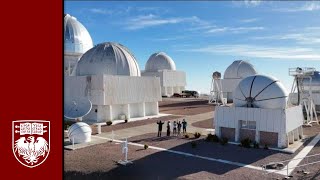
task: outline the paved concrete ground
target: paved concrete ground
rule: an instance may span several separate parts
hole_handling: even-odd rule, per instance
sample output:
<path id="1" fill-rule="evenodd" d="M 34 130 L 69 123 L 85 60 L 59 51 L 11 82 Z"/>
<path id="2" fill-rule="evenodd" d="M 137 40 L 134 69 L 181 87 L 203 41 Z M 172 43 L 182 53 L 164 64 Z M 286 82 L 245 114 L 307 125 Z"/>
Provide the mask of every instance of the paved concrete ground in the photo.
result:
<path id="1" fill-rule="evenodd" d="M 107 138 L 123 139 L 141 135 L 150 133 L 154 133 L 157 132 L 157 128 L 158 128 L 156 123 L 152 123 L 154 124 L 150 124 L 139 126 L 123 129 L 118 130 L 111 132 L 103 133 L 93 136 L 92 137 L 92 142 L 90 143 L 76 144 L 74 146 L 71 144 L 66 142 L 65 148 L 68 149 L 77 149 L 82 148 L 101 143 L 102 143 L 106 142 L 98 139 L 100 138 L 95 138 L 95 136 Z M 186 120 L 188 124 L 187 125 L 187 132 L 192 133 L 198 132 L 204 135 L 209 133 L 209 131 L 205 128 L 201 128 L 193 126 L 192 127 L 192 123 L 205 120 L 211 118 L 213 118 L 213 112 L 210 112 L 206 113 L 189 116 L 184 117 Z M 166 133 L 166 127 L 164 126 L 162 132 L 164 136 Z M 182 118 L 178 118 L 170 121 L 173 122 L 174 120 L 181 121 L 184 119 Z"/>

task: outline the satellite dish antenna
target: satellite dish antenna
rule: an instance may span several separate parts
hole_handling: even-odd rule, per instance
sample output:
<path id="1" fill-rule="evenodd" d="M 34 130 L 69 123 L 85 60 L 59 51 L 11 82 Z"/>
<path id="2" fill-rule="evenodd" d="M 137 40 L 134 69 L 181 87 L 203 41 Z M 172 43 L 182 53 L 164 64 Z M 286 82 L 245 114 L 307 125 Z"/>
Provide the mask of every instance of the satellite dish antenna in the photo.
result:
<path id="1" fill-rule="evenodd" d="M 91 110 L 92 109 L 92 105 L 91 101 L 87 98 L 82 98 L 78 99 L 66 100 L 64 106 L 64 117 L 71 119 L 79 119 L 81 120 L 83 116 L 87 115 Z"/>

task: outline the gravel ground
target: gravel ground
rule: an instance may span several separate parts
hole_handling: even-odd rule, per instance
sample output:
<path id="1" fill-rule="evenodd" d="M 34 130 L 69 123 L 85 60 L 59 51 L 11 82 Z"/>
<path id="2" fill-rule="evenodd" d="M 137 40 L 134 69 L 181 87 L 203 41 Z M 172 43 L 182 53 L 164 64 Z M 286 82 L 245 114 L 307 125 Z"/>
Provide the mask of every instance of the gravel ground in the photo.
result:
<path id="1" fill-rule="evenodd" d="M 210 104 L 209 105 L 207 100 L 199 99 L 193 99 L 187 100 L 189 99 L 177 100 L 171 100 L 167 98 L 160 102 L 159 103 L 159 111 L 162 113 L 178 115 L 192 115 L 204 113 L 214 111 L 214 105 Z"/>
<path id="2" fill-rule="evenodd" d="M 134 163 L 128 166 L 120 166 L 115 163 L 124 157 L 121 153 L 121 145 L 109 142 L 80 149 L 74 151 L 64 150 L 64 163 L 65 179 L 160 179 L 225 179 L 229 180 L 256 179 L 268 179 L 283 178 L 283 176 L 272 174 L 267 175 L 260 171 L 214 162 L 197 158 L 183 156 L 166 152 L 161 152 L 150 149 L 144 150 L 140 147 L 133 146 L 129 145 L 129 157 Z M 194 139 L 192 135 L 187 139 L 183 137 L 164 137 L 160 138 L 156 137 L 156 133 L 152 133 L 130 138 L 129 141 L 185 152 L 249 164 L 257 166 L 271 162 L 285 160 L 293 158 L 310 140 L 306 140 L 305 144 L 294 154 L 288 154 L 270 150 L 258 149 L 247 149 L 234 145 L 229 144 L 225 146 L 214 143 L 209 143 L 204 141 L 204 136 L 198 139 Z M 161 113 L 174 114 L 171 116 L 151 119 L 144 121 L 138 121 L 102 127 L 102 131 L 105 132 L 153 123 L 161 119 L 163 121 L 182 117 L 173 115 L 191 115 L 214 111 L 214 106 L 207 104 L 207 100 L 195 99 L 176 99 L 164 98 L 162 102 L 159 102 L 159 108 Z M 320 179 L 320 163 L 306 167 L 311 173 L 305 176 L 301 173 L 297 173 L 298 168 L 294 171 L 292 179 Z M 311 127 L 304 127 L 304 134 L 309 137 L 315 136 L 320 130 L 320 125 L 315 125 Z M 196 127 L 207 128 L 212 128 L 212 119 L 205 120 L 191 124 Z M 308 155 L 320 153 L 320 143 L 318 143 Z M 191 148 L 191 142 L 196 142 L 197 148 Z M 320 156 L 311 159 L 313 161 L 320 160 Z M 163 133 L 165 136 L 165 128 Z"/>
<path id="3" fill-rule="evenodd" d="M 120 146 L 113 143 L 105 143 L 74 151 L 69 151 L 65 150 L 64 178 L 65 180 L 74 179 L 137 179 L 141 180 L 148 179 L 206 179 L 227 179 L 234 180 L 235 177 L 240 180 L 245 179 L 273 179 L 273 177 L 268 176 L 258 171 L 220 163 L 209 161 L 191 157 L 187 157 L 166 152 L 160 152 L 150 149 L 144 150 L 139 147 L 129 145 L 129 159 L 133 161 L 133 164 L 126 166 L 120 166 L 116 164 L 116 161 L 123 158 L 120 152 Z M 273 176 L 277 178 L 281 176 Z"/>
<path id="4" fill-rule="evenodd" d="M 129 159 L 133 160 L 134 164 L 124 167 L 118 166 L 115 162 L 123 157 L 120 152 L 120 146 L 113 143 L 105 143 L 74 151 L 69 151 L 65 150 L 65 179 L 128 179 L 130 176 L 130 179 L 231 179 L 235 177 L 238 179 L 273 179 L 283 177 L 275 174 L 267 175 L 260 171 L 219 163 L 201 159 L 183 156 L 166 152 L 160 152 L 150 149 L 144 150 L 140 147 L 133 146 L 129 145 Z M 155 133 L 152 133 L 130 138 L 129 141 L 154 146 L 195 154 L 238 162 L 258 166 L 271 162 L 285 160 L 293 158 L 298 152 L 294 154 L 281 153 L 273 150 L 255 149 L 248 149 L 229 144 L 224 146 L 214 143 L 205 142 L 203 138 L 195 139 L 190 135 L 191 138 L 187 139 L 183 137 L 173 137 L 175 136 L 157 138 Z M 299 176 L 296 172 L 293 179 L 311 179 L 316 176 L 315 172 L 320 168 L 320 163 L 312 166 L 310 170 L 314 173 L 307 176 Z M 320 145 L 319 142 L 310 154 L 320 153 Z M 191 142 L 196 142 L 197 148 L 191 148 Z"/>
<path id="5" fill-rule="evenodd" d="M 193 126 L 201 128 L 206 128 L 210 129 L 214 128 L 214 126 L 213 119 L 211 118 L 206 120 L 196 122 L 191 124 L 193 125 Z"/>

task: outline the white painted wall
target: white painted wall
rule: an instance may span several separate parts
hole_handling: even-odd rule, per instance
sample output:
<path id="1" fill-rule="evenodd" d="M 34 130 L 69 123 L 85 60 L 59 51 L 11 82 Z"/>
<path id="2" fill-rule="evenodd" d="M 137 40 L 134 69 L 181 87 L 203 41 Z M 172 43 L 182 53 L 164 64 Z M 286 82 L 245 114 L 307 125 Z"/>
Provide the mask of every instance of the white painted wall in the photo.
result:
<path id="1" fill-rule="evenodd" d="M 158 102 L 145 102 L 145 114 L 146 116 L 157 115 L 159 114 L 159 111 Z"/>
<path id="2" fill-rule="evenodd" d="M 165 70 L 161 70 L 163 71 L 153 72 L 142 72 L 141 75 L 144 76 L 155 77 L 159 77 L 160 79 L 161 91 L 161 95 L 163 96 L 167 96 L 169 97 L 173 95 L 173 93 L 181 93 L 181 91 L 185 89 L 186 83 L 186 76 L 185 72 L 181 71 Z"/>
<path id="3" fill-rule="evenodd" d="M 292 131 L 298 127 L 303 125 L 303 120 L 304 118 L 302 110 L 302 106 L 300 105 L 298 106 L 296 106 L 286 109 L 286 127 L 286 132 L 288 132 Z"/>
<path id="4" fill-rule="evenodd" d="M 156 115 L 159 113 L 158 102 L 162 100 L 161 96 L 160 83 L 159 77 L 147 77 L 125 76 L 95 75 L 91 76 L 65 76 L 65 89 L 64 95 L 66 99 L 70 98 L 75 99 L 83 97 L 88 97 L 91 101 L 93 105 L 92 111 L 87 116 L 83 118 L 84 120 L 102 122 L 109 120 L 116 120 L 120 119 L 120 115 L 125 115 L 129 119 L 135 117 L 144 117 L 146 114 L 151 115 Z M 147 112 L 145 113 L 145 102 L 148 102 Z M 96 108 L 98 112 L 94 111 Z"/>
<path id="5" fill-rule="evenodd" d="M 220 127 L 235 128 L 236 130 L 236 135 L 235 139 L 238 140 L 239 124 L 238 126 L 240 120 L 256 121 L 256 131 L 274 132 L 278 133 L 278 147 L 287 147 L 287 133 L 292 131 L 302 126 L 303 122 L 303 116 L 301 106 L 296 106 L 285 109 L 267 109 L 255 108 L 235 107 L 217 106 L 214 115 L 215 130 L 217 135 L 220 136 Z"/>

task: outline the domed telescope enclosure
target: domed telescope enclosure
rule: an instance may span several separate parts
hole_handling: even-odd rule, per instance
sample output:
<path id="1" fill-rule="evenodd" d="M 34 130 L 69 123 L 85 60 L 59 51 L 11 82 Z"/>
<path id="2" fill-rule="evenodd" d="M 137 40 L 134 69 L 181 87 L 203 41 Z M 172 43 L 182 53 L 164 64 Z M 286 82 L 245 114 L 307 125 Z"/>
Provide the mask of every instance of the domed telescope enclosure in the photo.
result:
<path id="1" fill-rule="evenodd" d="M 76 75 L 78 76 L 103 74 L 108 75 L 115 75 L 136 76 L 140 76 L 140 70 L 137 62 L 134 56 L 127 48 L 120 44 L 112 42 L 108 42 L 99 44 L 92 48 L 83 55 L 78 63 L 76 71 Z"/>
<path id="2" fill-rule="evenodd" d="M 145 70 L 141 73 L 143 77 L 144 76 L 160 77 L 161 89 L 161 93 L 163 97 L 171 97 L 174 93 L 178 93 L 180 94 L 184 89 L 185 91 L 186 81 L 186 76 L 185 72 L 181 71 L 177 71 L 175 63 L 170 56 L 163 52 L 159 52 L 152 54 L 149 58 L 145 66 Z"/>
<path id="3" fill-rule="evenodd" d="M 288 93 L 285 88 L 280 81 L 275 78 L 270 76 L 260 75 L 253 75 L 255 76 L 250 76 L 243 79 L 238 85 L 234 92 L 233 102 L 235 106 L 240 107 L 254 107 L 259 108 L 280 109 L 286 109 Z"/>
<path id="4" fill-rule="evenodd" d="M 257 72 L 252 64 L 251 65 L 248 61 L 240 60 L 236 60 L 229 66 L 227 68 L 224 73 L 223 77 L 218 84 L 221 84 L 220 88 L 223 94 L 223 97 L 227 98 L 228 103 L 233 101 L 233 92 L 237 86 L 240 81 L 244 78 L 257 74 Z"/>
<path id="5" fill-rule="evenodd" d="M 68 14 L 65 14 L 64 17 L 64 65 L 65 75 L 72 75 L 72 73 L 78 61 L 83 54 L 91 48 L 93 47 L 93 43 L 90 35 L 86 28 L 74 17 Z"/>
<path id="6" fill-rule="evenodd" d="M 160 77 L 140 77 L 140 70 L 136 58 L 130 50 L 121 44 L 113 42 L 105 42 L 97 45 L 89 50 L 82 56 L 77 65 L 75 76 L 65 76 L 65 99 L 73 99 L 88 98 L 92 103 L 92 108 L 90 112 L 82 118 L 84 122 L 97 123 L 109 121 L 120 120 L 124 121 L 134 118 L 148 118 L 151 116 L 157 116 L 159 113 L 158 103 L 161 99 L 160 86 Z"/>
<path id="7" fill-rule="evenodd" d="M 303 137 L 302 131 L 303 119 L 302 108 L 300 105 L 296 106 L 287 106 L 288 93 L 281 82 L 277 79 L 275 77 L 263 75 L 254 75 L 252 76 L 248 76 L 241 80 L 233 93 L 234 102 L 233 106 L 217 106 L 214 113 L 214 117 L 215 131 L 217 136 L 227 138 L 231 141 L 238 142 L 246 138 L 248 138 L 261 144 L 267 144 L 274 147 L 284 148 Z"/>
<path id="8" fill-rule="evenodd" d="M 91 127 L 87 124 L 83 122 L 77 122 L 69 127 L 68 132 L 68 136 L 70 140 L 71 143 L 75 143 L 75 144 L 91 142 L 91 135 L 92 131 Z"/>

